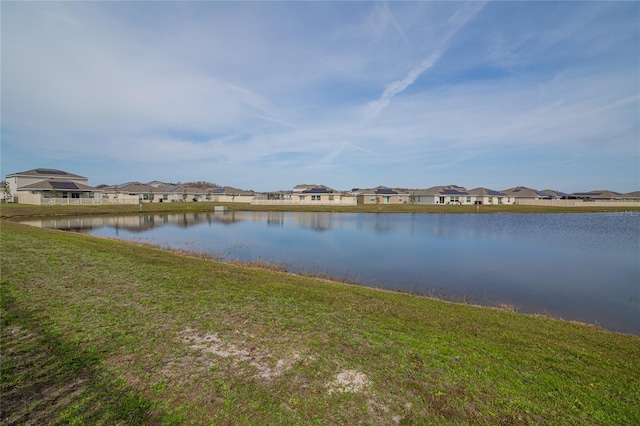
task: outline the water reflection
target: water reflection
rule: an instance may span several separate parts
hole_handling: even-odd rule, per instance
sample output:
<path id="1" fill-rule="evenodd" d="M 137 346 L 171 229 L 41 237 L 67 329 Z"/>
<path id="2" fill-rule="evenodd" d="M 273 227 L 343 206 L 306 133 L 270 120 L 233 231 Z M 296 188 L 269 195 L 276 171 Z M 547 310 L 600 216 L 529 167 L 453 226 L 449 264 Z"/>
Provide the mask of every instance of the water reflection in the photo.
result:
<path id="1" fill-rule="evenodd" d="M 528 215 L 459 215 L 248 212 L 209 212 L 177 214 L 147 214 L 130 216 L 84 217 L 30 221 L 32 225 L 50 228 L 69 229 L 94 235 L 138 240 L 164 246 L 210 253 L 223 259 L 258 260 L 283 264 L 293 271 L 323 274 L 372 286 L 377 286 L 490 305 L 503 304 L 512 305 L 519 311 L 545 313 L 564 318 L 600 324 L 611 329 L 640 334 L 640 307 L 638 299 L 640 277 L 639 252 L 640 218 L 636 216 L 607 216 L 602 214 Z"/>

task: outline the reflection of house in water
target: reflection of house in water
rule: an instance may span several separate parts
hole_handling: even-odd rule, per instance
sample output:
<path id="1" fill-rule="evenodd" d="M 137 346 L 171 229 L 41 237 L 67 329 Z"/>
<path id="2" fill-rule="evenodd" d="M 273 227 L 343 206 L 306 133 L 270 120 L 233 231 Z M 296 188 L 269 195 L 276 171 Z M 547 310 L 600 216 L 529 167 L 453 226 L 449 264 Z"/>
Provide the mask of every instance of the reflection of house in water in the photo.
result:
<path id="1" fill-rule="evenodd" d="M 330 213 L 306 213 L 302 214 L 293 216 L 294 219 L 297 226 L 318 231 L 325 231 L 333 227 L 332 214 Z"/>
<path id="2" fill-rule="evenodd" d="M 267 212 L 267 226 L 272 227 L 282 227 L 284 226 L 285 214 L 284 212 Z"/>
<path id="3" fill-rule="evenodd" d="M 120 230 L 125 230 L 129 232 L 136 233 L 163 226 L 176 226 L 182 228 L 187 228 L 205 222 L 211 224 L 218 223 L 228 225 L 242 220 L 242 218 L 236 216 L 235 212 L 218 213 L 208 212 L 206 213 L 156 214 L 130 215 L 126 216 L 92 217 L 77 217 L 24 221 L 30 225 L 45 228 L 51 228 L 69 230 L 81 232 L 104 227 L 111 227 L 115 229 L 116 233 Z"/>

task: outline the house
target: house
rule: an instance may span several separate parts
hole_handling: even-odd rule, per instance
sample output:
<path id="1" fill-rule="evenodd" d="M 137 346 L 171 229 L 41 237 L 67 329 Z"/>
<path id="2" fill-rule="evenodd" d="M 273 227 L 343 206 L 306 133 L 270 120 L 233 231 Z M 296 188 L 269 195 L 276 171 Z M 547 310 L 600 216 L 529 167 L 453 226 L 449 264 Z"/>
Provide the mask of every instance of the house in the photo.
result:
<path id="1" fill-rule="evenodd" d="M 515 204 L 522 200 L 533 200 L 548 199 L 552 199 L 555 197 L 553 195 L 545 192 L 521 186 L 512 188 L 501 191 L 509 197 L 513 199 Z"/>
<path id="2" fill-rule="evenodd" d="M 496 204 L 500 205 L 505 204 L 512 204 L 514 199 L 510 197 L 506 194 L 502 192 L 480 187 L 469 190 L 468 192 L 471 197 L 472 202 L 475 204 L 480 204 L 489 205 Z"/>
<path id="3" fill-rule="evenodd" d="M 450 185 L 446 186 L 436 186 L 424 189 L 415 190 L 411 194 L 412 203 L 425 204 L 473 204 L 473 200 L 466 188 L 455 185 Z"/>
<path id="4" fill-rule="evenodd" d="M 621 199 L 625 201 L 636 201 L 636 202 L 640 201 L 640 191 L 636 191 L 627 193 L 621 195 Z"/>
<path id="5" fill-rule="evenodd" d="M 544 189 L 546 190 L 542 190 L 542 192 L 551 196 L 551 198 L 556 199 L 567 199 L 571 197 L 571 195 L 560 191 L 548 189 Z"/>
<path id="6" fill-rule="evenodd" d="M 578 192 L 571 194 L 571 197 L 578 199 L 582 199 L 586 201 L 596 201 L 615 200 L 619 200 L 622 198 L 622 194 L 614 191 L 606 190 L 593 190 L 595 191 L 583 192 Z"/>
<path id="7" fill-rule="evenodd" d="M 116 200 L 122 197 L 133 197 L 144 202 L 169 202 L 200 201 L 206 199 L 207 191 L 203 189 L 191 187 L 184 185 L 172 185 L 174 186 L 162 185 L 154 186 L 138 182 L 128 182 L 104 188 L 105 195 L 111 200 Z"/>
<path id="8" fill-rule="evenodd" d="M 407 204 L 410 200 L 411 193 L 382 186 L 379 186 L 371 189 L 358 189 L 353 191 L 353 192 L 357 199 L 357 204 Z"/>
<path id="9" fill-rule="evenodd" d="M 251 200 L 256 197 L 256 193 L 253 191 L 246 191 L 228 186 L 225 186 L 220 188 L 214 188 L 208 191 L 208 195 L 211 200 L 215 202 L 223 202 L 246 203 L 251 203 Z"/>
<path id="10" fill-rule="evenodd" d="M 7 188 L 4 192 L 10 194 L 11 200 L 23 203 L 34 204 L 41 204 L 43 199 L 101 199 L 103 191 L 88 185 L 88 178 L 61 170 L 44 168 L 37 168 L 31 170 L 10 174 L 6 176 L 6 182 Z"/>
<path id="11" fill-rule="evenodd" d="M 296 185 L 293 190 L 292 199 L 302 204 L 308 203 L 331 204 L 342 199 L 342 197 L 340 192 L 323 185 Z"/>

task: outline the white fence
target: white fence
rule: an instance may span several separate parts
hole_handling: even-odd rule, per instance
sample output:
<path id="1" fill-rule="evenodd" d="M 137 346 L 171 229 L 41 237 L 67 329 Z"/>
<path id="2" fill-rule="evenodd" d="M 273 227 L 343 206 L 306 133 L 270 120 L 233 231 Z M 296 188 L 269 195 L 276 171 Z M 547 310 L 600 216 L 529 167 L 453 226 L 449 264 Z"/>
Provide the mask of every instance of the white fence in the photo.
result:
<path id="1" fill-rule="evenodd" d="M 636 201 L 601 200 L 597 201 L 572 200 L 562 199 L 546 200 L 520 199 L 516 199 L 516 204 L 522 205 L 541 206 L 566 207 L 636 207 L 640 208 L 640 200 Z"/>
<path id="2" fill-rule="evenodd" d="M 357 205 L 357 199 L 354 197 L 349 197 L 347 198 L 337 199 L 330 201 L 307 201 L 301 202 L 297 200 L 278 200 L 256 199 L 251 200 L 251 205 L 268 205 L 291 206 L 353 206 Z"/>
<path id="3" fill-rule="evenodd" d="M 121 196 L 116 199 L 110 199 L 105 197 L 87 198 L 45 198 L 38 194 L 17 194 L 12 198 L 15 203 L 35 205 L 93 205 L 116 204 L 138 204 L 139 200 L 138 197 L 132 196 Z"/>

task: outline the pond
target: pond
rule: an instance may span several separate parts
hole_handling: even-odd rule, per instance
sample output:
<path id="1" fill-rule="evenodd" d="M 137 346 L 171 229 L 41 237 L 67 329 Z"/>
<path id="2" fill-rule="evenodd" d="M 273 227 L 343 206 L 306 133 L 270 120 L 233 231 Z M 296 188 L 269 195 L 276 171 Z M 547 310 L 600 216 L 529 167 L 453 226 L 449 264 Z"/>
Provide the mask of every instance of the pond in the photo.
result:
<path id="1" fill-rule="evenodd" d="M 520 312 L 545 314 L 555 317 L 595 324 L 611 330 L 640 335 L 640 304 L 638 300 L 640 281 L 640 217 L 637 212 L 574 214 L 384 214 L 359 213 L 213 212 L 209 213 L 165 214 L 47 220 L 24 222 L 38 226 L 79 231 L 102 237 L 112 237 L 154 244 L 159 246 L 206 253 L 224 260 L 258 261 L 281 264 L 293 272 L 318 274 L 363 285 L 403 291 L 457 301 L 503 307 Z"/>

